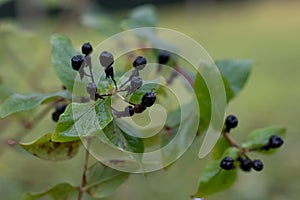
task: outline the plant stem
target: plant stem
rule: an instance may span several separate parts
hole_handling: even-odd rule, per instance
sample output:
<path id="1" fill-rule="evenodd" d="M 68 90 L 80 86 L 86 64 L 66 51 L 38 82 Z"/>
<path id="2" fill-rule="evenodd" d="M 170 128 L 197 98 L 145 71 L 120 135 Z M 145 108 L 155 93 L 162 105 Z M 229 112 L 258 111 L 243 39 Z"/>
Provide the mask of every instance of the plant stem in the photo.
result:
<path id="1" fill-rule="evenodd" d="M 86 172 L 88 168 L 89 153 L 87 149 L 89 145 L 89 141 L 87 141 L 87 145 L 85 154 L 84 163 L 82 176 L 81 183 L 78 189 L 78 200 L 82 200 L 82 197 L 85 190 L 84 188 L 86 184 Z"/>
<path id="2" fill-rule="evenodd" d="M 188 75 L 185 73 L 186 72 L 182 70 L 179 65 L 175 62 L 174 63 L 174 69 L 184 77 L 189 83 L 192 87 L 194 86 L 194 82 L 192 78 Z"/>

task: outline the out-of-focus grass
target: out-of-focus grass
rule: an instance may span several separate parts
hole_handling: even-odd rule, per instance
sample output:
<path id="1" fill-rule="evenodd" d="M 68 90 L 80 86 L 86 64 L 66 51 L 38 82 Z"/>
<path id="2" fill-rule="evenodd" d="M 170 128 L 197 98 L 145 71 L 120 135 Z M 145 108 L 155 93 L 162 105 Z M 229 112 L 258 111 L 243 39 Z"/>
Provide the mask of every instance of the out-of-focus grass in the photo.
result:
<path id="1" fill-rule="evenodd" d="M 240 173 L 239 181 L 229 190 L 206 199 L 258 200 L 297 199 L 300 194 L 300 177 L 298 153 L 300 109 L 299 103 L 300 97 L 300 63 L 299 59 L 300 41 L 300 14 L 299 9 L 300 3 L 295 2 L 291 3 L 281 1 L 251 4 L 235 6 L 231 5 L 216 6 L 212 5 L 208 7 L 192 5 L 159 8 L 159 13 L 161 20 L 161 26 L 174 29 L 183 32 L 201 43 L 214 59 L 227 58 L 249 58 L 257 61 L 248 83 L 243 91 L 228 107 L 228 112 L 237 114 L 241 124 L 233 133 L 241 142 L 251 129 L 272 125 L 281 125 L 287 128 L 288 132 L 285 144 L 279 152 L 269 157 L 253 154 L 252 158 L 261 158 L 265 164 L 265 169 L 260 173 L 253 172 L 250 174 Z M 50 47 L 48 43 L 51 32 L 55 32 L 55 24 L 49 22 L 41 26 L 38 34 L 23 36 L 17 32 L 6 35 L 5 42 L 16 55 L 11 55 L 5 48 L 0 48 L 1 67 L 0 69 L 2 80 L 17 92 L 29 92 L 32 88 L 28 81 L 38 90 L 45 87 L 54 90 L 60 87 L 59 83 L 50 64 Z M 196 188 L 198 177 L 208 159 L 199 160 L 197 154 L 201 144 L 199 139 L 186 154 L 167 171 L 163 170 L 146 175 L 134 175 L 112 196 L 106 199 L 118 199 L 149 200 L 156 199 L 167 200 L 171 199 L 178 200 L 189 199 L 189 195 L 193 194 Z M 28 157 L 15 150 L 9 149 L 0 158 L 0 181 L 1 199 L 18 199 L 21 191 L 45 189 L 59 181 L 69 181 L 75 184 L 79 182 L 82 155 L 77 156 L 73 161 L 54 164 Z M 77 47 L 87 40 L 95 44 L 99 43 L 103 38 L 96 33 L 81 27 L 72 26 L 60 28 L 59 32 L 68 35 Z M 24 138 L 28 140 L 54 127 L 54 123 L 49 125 L 45 128 L 43 124 L 48 124 L 49 119 L 45 119 L 29 136 Z M 15 127 L 8 127 L 0 138 L 7 138 Z M 28 67 L 16 66 L 15 56 Z M 16 119 L 12 124 L 18 124 Z M 42 85 L 35 86 L 35 82 Z"/>

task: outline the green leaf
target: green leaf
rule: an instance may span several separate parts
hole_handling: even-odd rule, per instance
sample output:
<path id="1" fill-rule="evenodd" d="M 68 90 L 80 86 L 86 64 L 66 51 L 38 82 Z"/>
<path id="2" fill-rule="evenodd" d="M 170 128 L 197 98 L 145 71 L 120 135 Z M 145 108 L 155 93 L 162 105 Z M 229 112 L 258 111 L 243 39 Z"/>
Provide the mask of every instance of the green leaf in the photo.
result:
<path id="1" fill-rule="evenodd" d="M 29 153 L 41 159 L 54 161 L 67 160 L 73 158 L 78 152 L 78 150 L 81 144 L 81 141 L 68 142 L 62 143 L 58 142 L 54 142 L 51 140 L 52 134 L 53 133 L 48 133 L 35 141 L 28 143 L 19 143 L 21 147 Z"/>
<path id="2" fill-rule="evenodd" d="M 19 94 L 14 94 L 7 99 L 2 105 L 0 111 L 0 117 L 3 118 L 15 113 L 22 111 L 30 110 L 35 108 L 41 104 L 50 102 L 51 101 L 58 97 L 62 97 L 67 99 L 71 99 L 70 93 L 67 91 L 63 90 L 58 92 L 48 94 L 36 93 L 29 94 L 25 95 Z"/>
<path id="3" fill-rule="evenodd" d="M 143 153 L 144 151 L 144 145 L 143 140 L 142 138 L 134 137 L 125 133 L 125 132 L 120 129 L 116 123 L 112 122 L 104 128 L 103 131 L 109 140 L 115 145 L 121 149 L 124 150 L 130 151 L 134 153 Z"/>
<path id="4" fill-rule="evenodd" d="M 230 147 L 230 144 L 226 138 L 222 136 L 218 141 L 214 147 L 212 153 L 212 157 L 215 161 L 216 160 L 220 159 L 225 150 Z"/>
<path id="5" fill-rule="evenodd" d="M 221 73 L 226 79 L 229 83 L 230 87 L 234 93 L 234 96 L 237 96 L 240 91 L 244 86 L 247 80 L 250 73 L 251 67 L 253 66 L 254 62 L 250 60 L 228 59 L 227 60 L 223 60 L 215 61 L 215 62 Z"/>
<path id="6" fill-rule="evenodd" d="M 71 62 L 71 58 L 75 55 L 81 54 L 73 48 L 71 44 L 71 41 L 66 37 L 62 35 L 57 34 L 53 34 L 51 38 L 52 51 L 51 54 L 51 61 L 54 67 L 56 73 L 58 77 L 61 81 L 64 86 L 70 91 L 72 92 L 77 72 L 72 69 Z"/>
<path id="7" fill-rule="evenodd" d="M 105 166 L 100 163 L 96 163 L 87 169 L 87 183 L 85 188 L 87 192 L 88 195 L 95 198 L 103 198 L 108 196 L 112 194 L 119 186 L 125 182 L 129 175 L 128 173 L 121 172 L 111 168 Z"/>
<path id="8" fill-rule="evenodd" d="M 135 8 L 130 11 L 128 19 L 122 21 L 121 26 L 121 27 L 125 29 L 129 29 L 143 27 L 155 27 L 158 25 L 158 21 L 156 12 L 154 6 L 150 5 L 143 5 Z"/>
<path id="9" fill-rule="evenodd" d="M 22 199 L 23 200 L 36 200 L 46 196 L 49 197 L 51 197 L 52 200 L 74 200 L 78 198 L 78 189 L 75 187 L 74 187 L 68 183 L 61 183 L 48 190 L 44 192 L 36 193 L 27 193 L 23 194 Z"/>
<path id="10" fill-rule="evenodd" d="M 198 198 L 204 198 L 208 196 L 227 189 L 233 185 L 237 178 L 237 168 L 234 169 L 229 171 L 224 170 L 220 168 L 220 164 L 221 160 L 213 161 L 206 166 L 201 176 L 199 181 L 198 190 L 193 196 L 193 197 Z M 238 155 L 239 150 L 235 148 L 231 147 L 226 150 L 222 156 L 222 158 L 229 156 L 235 159 L 239 156 Z"/>
<path id="11" fill-rule="evenodd" d="M 268 128 L 259 129 L 252 131 L 248 136 L 246 143 L 242 144 L 242 147 L 245 148 L 259 148 L 263 146 L 267 143 L 268 143 L 269 138 L 273 135 L 275 135 L 279 136 L 283 138 L 285 137 L 286 130 L 285 128 L 273 127 L 266 127 Z M 275 149 L 271 149 L 267 151 L 265 150 L 259 150 L 260 153 L 269 154 L 273 153 L 277 150 Z"/>
<path id="12" fill-rule="evenodd" d="M 68 106 L 65 111 L 60 117 L 54 133 L 51 140 L 58 142 L 68 142 L 78 140 L 80 139 L 80 135 L 83 136 L 87 136 L 95 134 L 99 130 L 104 128 L 111 122 L 113 118 L 111 112 L 110 106 L 111 100 L 109 97 L 104 100 L 99 99 L 95 102 L 81 103 L 73 103 Z"/>

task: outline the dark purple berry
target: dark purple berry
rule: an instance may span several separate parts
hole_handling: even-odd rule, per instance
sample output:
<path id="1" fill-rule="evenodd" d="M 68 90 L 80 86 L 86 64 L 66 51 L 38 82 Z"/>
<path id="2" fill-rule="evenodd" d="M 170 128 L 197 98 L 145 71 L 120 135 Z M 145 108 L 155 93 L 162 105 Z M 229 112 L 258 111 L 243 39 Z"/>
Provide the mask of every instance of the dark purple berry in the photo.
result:
<path id="1" fill-rule="evenodd" d="M 72 57 L 71 62 L 72 67 L 75 71 L 79 71 L 80 68 L 84 61 L 84 56 L 80 55 L 76 55 Z"/>
<path id="2" fill-rule="evenodd" d="M 264 167 L 262 161 L 260 160 L 253 160 L 252 163 L 252 168 L 256 171 L 261 171 L 263 168 Z"/>
<path id="3" fill-rule="evenodd" d="M 270 147 L 274 149 L 277 148 L 278 148 L 283 145 L 284 142 L 281 137 L 274 135 L 269 138 L 269 143 Z"/>
<path id="4" fill-rule="evenodd" d="M 105 68 L 106 68 L 110 66 L 114 63 L 114 59 L 113 55 L 110 52 L 104 51 L 100 54 L 99 58 L 100 62 L 100 64 Z"/>
<path id="5" fill-rule="evenodd" d="M 52 115 L 52 120 L 56 122 L 58 122 L 59 118 L 61 114 L 57 112 L 53 112 Z"/>
<path id="6" fill-rule="evenodd" d="M 141 56 L 137 56 L 134 61 L 133 63 L 133 67 L 138 70 L 140 70 L 144 69 L 144 68 L 147 63 L 147 62 L 146 58 Z"/>
<path id="7" fill-rule="evenodd" d="M 225 121 L 226 129 L 229 133 L 230 129 L 237 127 L 238 123 L 238 121 L 237 117 L 233 115 L 229 115 L 229 117 L 228 115 Z"/>
<path id="8" fill-rule="evenodd" d="M 85 42 L 82 46 L 82 53 L 86 55 L 86 56 L 90 54 L 93 50 L 92 46 L 88 41 L 86 44 Z"/>
<path id="9" fill-rule="evenodd" d="M 165 64 L 169 61 L 170 55 L 167 51 L 160 51 L 158 57 L 158 63 L 161 64 Z"/>
<path id="10" fill-rule="evenodd" d="M 133 116 L 134 114 L 134 108 L 131 106 L 127 106 L 125 109 L 125 115 L 128 116 Z"/>
<path id="11" fill-rule="evenodd" d="M 146 106 L 147 107 L 151 107 L 154 103 L 156 101 L 156 97 L 155 93 L 151 92 L 147 92 L 143 95 L 141 104 Z"/>
<path id="12" fill-rule="evenodd" d="M 67 105 L 66 103 L 62 103 L 62 104 L 57 105 L 55 110 L 56 111 L 52 113 L 52 117 L 53 121 L 57 122 L 59 119 L 60 115 L 64 113 L 66 109 Z"/>
<path id="13" fill-rule="evenodd" d="M 131 80 L 130 84 L 131 86 L 131 90 L 135 90 L 140 88 L 143 84 L 143 80 L 139 77 L 134 76 Z"/>
<path id="14" fill-rule="evenodd" d="M 145 105 L 141 104 L 136 104 L 134 107 L 134 113 L 141 113 L 146 110 L 147 107 Z"/>
<path id="15" fill-rule="evenodd" d="M 95 95 L 95 94 L 97 91 L 97 87 L 95 83 L 89 82 L 91 83 L 88 83 L 86 87 L 87 93 L 91 95 Z"/>
<path id="16" fill-rule="evenodd" d="M 225 170 L 232 170 L 234 167 L 234 162 L 233 158 L 229 157 L 226 157 L 221 161 L 220 166 L 221 168 Z"/>
<path id="17" fill-rule="evenodd" d="M 252 166 L 252 162 L 251 160 L 247 158 L 244 159 L 242 158 L 237 159 L 240 161 L 240 167 L 243 171 L 247 172 L 251 171 Z"/>

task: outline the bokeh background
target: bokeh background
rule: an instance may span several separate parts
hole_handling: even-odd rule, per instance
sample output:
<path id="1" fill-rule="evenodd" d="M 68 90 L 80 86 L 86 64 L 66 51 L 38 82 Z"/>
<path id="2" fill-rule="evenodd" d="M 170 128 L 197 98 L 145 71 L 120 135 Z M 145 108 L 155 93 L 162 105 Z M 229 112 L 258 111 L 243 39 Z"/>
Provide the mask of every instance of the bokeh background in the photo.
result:
<path id="1" fill-rule="evenodd" d="M 129 10 L 135 6 L 147 3 L 155 4 L 160 21 L 160 26 L 177 30 L 193 38 L 201 44 L 214 59 L 233 58 L 255 59 L 255 65 L 245 88 L 229 105 L 227 113 L 234 113 L 240 118 L 240 125 L 233 133 L 238 140 L 242 141 L 252 129 L 273 125 L 285 126 L 288 130 L 285 143 L 282 149 L 272 156 L 251 155 L 263 160 L 266 168 L 260 173 L 253 172 L 249 174 L 240 172 L 238 182 L 230 189 L 207 198 L 209 200 L 223 199 L 240 200 L 299 200 L 300 190 L 300 161 L 299 157 L 300 99 L 300 2 L 287 0 L 265 1 L 254 0 L 234 1 L 158 0 L 146 1 L 142 0 L 134 1 L 97 1 L 79 0 L 75 1 L 43 0 L 0 0 L 0 104 L 13 92 L 24 93 L 32 91 L 46 92 L 59 90 L 61 86 L 50 63 L 50 46 L 49 41 L 51 34 L 56 33 L 67 35 L 78 50 L 83 42 L 89 41 L 96 45 L 118 29 L 114 26 L 108 26 L 103 30 L 102 25 L 114 22 L 117 26 L 120 20 L 126 17 Z M 39 191 L 44 190 L 62 181 L 77 184 L 81 177 L 83 154 L 81 153 L 72 160 L 68 161 L 53 163 L 33 158 L 17 148 L 8 146 L 6 141 L 12 138 L 23 141 L 29 141 L 46 132 L 52 130 L 55 125 L 48 116 L 31 130 L 25 130 L 26 122 L 35 111 L 0 120 L 0 195 L 3 200 L 18 200 L 24 191 Z M 199 139 L 178 161 L 167 170 L 162 170 L 146 175 L 133 175 L 107 200 L 123 199 L 142 200 L 186 200 L 196 190 L 198 178 L 205 164 L 209 161 L 209 157 L 199 161 L 197 154 L 201 143 Z M 99 29 L 89 28 L 94 23 L 100 23 Z M 103 17 L 94 21 L 93 14 Z"/>

